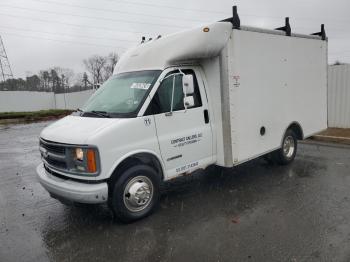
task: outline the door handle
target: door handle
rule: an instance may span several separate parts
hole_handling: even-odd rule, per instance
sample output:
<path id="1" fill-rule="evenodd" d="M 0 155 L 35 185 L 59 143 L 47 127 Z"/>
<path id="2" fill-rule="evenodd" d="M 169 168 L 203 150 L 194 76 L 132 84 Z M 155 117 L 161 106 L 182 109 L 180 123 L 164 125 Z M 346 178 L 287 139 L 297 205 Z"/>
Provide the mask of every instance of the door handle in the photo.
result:
<path id="1" fill-rule="evenodd" d="M 205 124 L 208 124 L 209 122 L 209 114 L 207 109 L 205 109 L 204 112 L 204 118 Z"/>

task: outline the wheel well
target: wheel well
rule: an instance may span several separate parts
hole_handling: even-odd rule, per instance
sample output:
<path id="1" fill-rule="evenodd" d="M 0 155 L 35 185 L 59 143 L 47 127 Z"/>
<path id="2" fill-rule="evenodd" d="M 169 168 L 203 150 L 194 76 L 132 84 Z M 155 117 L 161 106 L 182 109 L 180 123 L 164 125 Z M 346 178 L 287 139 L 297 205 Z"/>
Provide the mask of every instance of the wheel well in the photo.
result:
<path id="1" fill-rule="evenodd" d="M 287 129 L 288 130 L 292 130 L 296 135 L 298 140 L 303 140 L 304 138 L 303 131 L 301 127 L 298 123 L 295 122 L 291 124 Z"/>
<path id="2" fill-rule="evenodd" d="M 149 153 L 139 153 L 128 157 L 118 164 L 113 173 L 109 181 L 112 186 L 116 180 L 125 170 L 131 166 L 135 165 L 140 164 L 146 165 L 152 167 L 160 176 L 163 181 L 164 177 L 164 176 L 162 167 L 157 157 Z"/>

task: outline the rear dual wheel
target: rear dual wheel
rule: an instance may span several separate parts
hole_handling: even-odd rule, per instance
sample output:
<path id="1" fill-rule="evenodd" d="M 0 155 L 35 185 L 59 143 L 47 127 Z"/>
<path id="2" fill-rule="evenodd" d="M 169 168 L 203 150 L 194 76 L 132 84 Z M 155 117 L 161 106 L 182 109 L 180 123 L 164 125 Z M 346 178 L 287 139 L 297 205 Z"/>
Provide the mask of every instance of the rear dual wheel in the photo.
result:
<path id="1" fill-rule="evenodd" d="M 269 162 L 275 162 L 278 164 L 283 165 L 287 165 L 294 161 L 296 155 L 297 149 L 297 137 L 293 130 L 289 129 L 290 130 L 287 130 L 283 138 L 281 148 L 265 156 L 265 159 Z"/>

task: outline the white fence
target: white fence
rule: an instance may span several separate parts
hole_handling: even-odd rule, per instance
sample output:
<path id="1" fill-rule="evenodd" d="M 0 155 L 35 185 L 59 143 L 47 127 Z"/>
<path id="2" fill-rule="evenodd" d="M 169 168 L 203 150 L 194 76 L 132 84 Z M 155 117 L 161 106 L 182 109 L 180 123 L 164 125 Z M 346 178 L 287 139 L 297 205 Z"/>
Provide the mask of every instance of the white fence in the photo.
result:
<path id="1" fill-rule="evenodd" d="M 72 93 L 60 94 L 56 94 L 49 92 L 40 92 L 18 91 L 0 91 L 0 112 L 19 112 L 32 111 L 54 109 L 76 109 L 82 106 L 94 92 L 93 90 L 88 90 L 86 91 L 76 92 Z"/>
<path id="2" fill-rule="evenodd" d="M 328 82 L 328 123 L 329 127 L 342 128 L 350 128 L 350 65 L 333 65 L 329 67 Z"/>
<path id="3" fill-rule="evenodd" d="M 93 93 L 95 91 L 91 90 L 87 90 L 87 91 L 76 92 L 72 93 L 59 94 L 55 94 L 55 108 L 58 109 L 76 109 L 82 106 L 89 98 Z"/>

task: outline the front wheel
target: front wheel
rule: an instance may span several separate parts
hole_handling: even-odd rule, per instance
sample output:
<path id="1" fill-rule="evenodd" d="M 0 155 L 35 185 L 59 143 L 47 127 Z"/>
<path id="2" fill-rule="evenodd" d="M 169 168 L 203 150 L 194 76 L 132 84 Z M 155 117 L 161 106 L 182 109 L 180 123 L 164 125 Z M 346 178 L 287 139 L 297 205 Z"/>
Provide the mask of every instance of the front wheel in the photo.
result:
<path id="1" fill-rule="evenodd" d="M 283 139 L 281 148 L 273 153 L 273 157 L 276 162 L 281 165 L 286 165 L 292 163 L 296 155 L 297 149 L 297 138 L 295 134 L 292 130 L 287 130 L 287 131 Z"/>
<path id="2" fill-rule="evenodd" d="M 160 194 L 159 192 L 160 184 L 160 177 L 151 167 L 144 165 L 136 165 L 138 166 L 131 167 L 123 172 L 112 187 L 112 195 L 109 202 L 111 208 L 118 219 L 123 222 L 128 223 L 138 220 L 147 216 L 154 210 L 158 203 Z"/>

